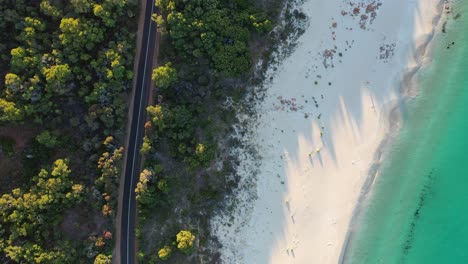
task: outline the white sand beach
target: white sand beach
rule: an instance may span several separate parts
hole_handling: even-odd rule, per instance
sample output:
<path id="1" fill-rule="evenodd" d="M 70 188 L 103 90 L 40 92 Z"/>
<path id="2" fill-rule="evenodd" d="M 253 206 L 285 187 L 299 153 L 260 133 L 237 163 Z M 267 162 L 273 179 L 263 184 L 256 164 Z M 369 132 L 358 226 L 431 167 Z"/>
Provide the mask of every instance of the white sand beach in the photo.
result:
<path id="1" fill-rule="evenodd" d="M 440 0 L 305 0 L 300 9 L 309 16 L 309 26 L 299 40 L 297 48 L 278 68 L 266 93 L 266 97 L 257 110 L 261 115 L 259 125 L 253 128 L 254 143 L 261 146 L 259 153 L 262 157 L 255 187 L 258 198 L 247 205 L 252 207 L 239 210 L 245 212 L 232 222 L 221 217 L 214 220 L 213 226 L 223 247 L 221 251 L 223 263 L 261 264 L 266 263 L 318 263 L 322 264 L 338 262 L 353 212 L 379 146 L 389 131 L 389 112 L 399 104 L 401 84 L 406 73 L 421 63 L 421 46 L 425 45 L 433 32 L 440 8 Z M 241 171 L 241 176 L 248 178 L 250 171 Z"/>

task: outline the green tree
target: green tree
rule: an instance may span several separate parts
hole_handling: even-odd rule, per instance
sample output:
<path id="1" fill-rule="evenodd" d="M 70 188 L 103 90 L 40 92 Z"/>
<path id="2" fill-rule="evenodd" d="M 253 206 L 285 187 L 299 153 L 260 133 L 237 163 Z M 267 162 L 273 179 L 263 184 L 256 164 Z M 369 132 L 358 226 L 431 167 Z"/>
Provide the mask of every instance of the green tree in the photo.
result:
<path id="1" fill-rule="evenodd" d="M 229 2 L 217 0 L 196 0 L 188 2 L 184 2 L 167 0 L 156 1 L 156 5 L 160 8 L 162 15 L 154 18 L 164 25 L 174 47 L 183 59 L 185 64 L 193 64 L 193 62 L 197 62 L 196 58 L 202 57 L 211 61 L 214 69 L 223 74 L 230 76 L 243 74 L 250 69 L 250 59 L 249 50 L 247 45 L 250 37 L 250 28 L 262 33 L 267 31 L 270 27 L 270 22 L 260 14 L 252 12 L 248 6 L 240 4 L 237 6 Z"/>
<path id="2" fill-rule="evenodd" d="M 169 187 L 168 183 L 166 179 L 161 179 L 160 181 L 159 179 L 157 186 L 160 191 L 166 194 L 170 191 Z"/>
<path id="3" fill-rule="evenodd" d="M 93 6 L 93 0 L 70 0 L 70 2 L 74 9 L 76 13 L 85 13 L 90 11 Z"/>
<path id="4" fill-rule="evenodd" d="M 15 103 L 4 100 L 5 99 L 0 98 L 0 122 L 15 121 L 19 121 L 23 119 L 23 112 L 18 108 L 17 108 Z"/>
<path id="5" fill-rule="evenodd" d="M 101 18 L 106 26 L 109 27 L 114 27 L 115 25 L 115 16 L 114 18 L 115 13 L 111 12 L 110 8 L 111 8 L 110 4 L 109 3 L 105 3 L 102 5 L 98 4 L 94 4 L 93 11 L 94 15 Z"/>
<path id="6" fill-rule="evenodd" d="M 49 68 L 45 68 L 43 69 L 43 73 L 47 82 L 47 88 L 50 89 L 55 92 L 59 95 L 63 95 L 66 91 L 64 88 L 65 84 L 71 77 L 71 72 L 70 67 L 66 64 L 62 64 L 60 65 L 55 65 Z"/>
<path id="7" fill-rule="evenodd" d="M 67 259 L 65 251 L 56 250 L 50 251 L 45 249 L 39 245 L 35 243 L 29 243 L 29 242 L 19 246 L 9 245 L 5 247 L 4 251 L 7 257 L 14 261 L 18 263 L 47 263 L 56 264 L 63 263 Z"/>
<path id="8" fill-rule="evenodd" d="M 122 49 L 124 49 L 123 44 L 118 44 L 117 46 L 111 49 L 108 49 L 105 53 L 105 57 L 110 63 L 110 67 L 106 69 L 107 73 L 106 76 L 109 80 L 113 80 L 114 79 L 118 81 L 120 81 L 127 77 L 126 75 L 127 73 L 123 63 L 126 61 L 121 57 L 121 52 L 118 51 Z"/>
<path id="9" fill-rule="evenodd" d="M 156 191 L 154 187 L 155 176 L 153 171 L 148 169 L 144 169 L 140 174 L 139 181 L 135 189 L 136 197 L 137 202 L 138 202 L 140 207 L 145 208 L 149 208 L 153 207 L 156 203 Z"/>
<path id="10" fill-rule="evenodd" d="M 79 18 L 62 18 L 59 26 L 61 33 L 59 35 L 59 39 L 63 47 L 63 51 L 65 54 L 67 59 L 73 62 L 77 62 L 80 58 L 85 59 L 90 57 L 82 55 L 84 52 L 93 50 L 97 44 L 102 42 L 104 38 L 105 29 L 93 20 L 86 20 Z"/>
<path id="11" fill-rule="evenodd" d="M 203 144 L 199 143 L 195 148 L 194 156 L 189 158 L 188 161 L 190 165 L 191 168 L 194 169 L 200 166 L 207 166 L 209 163 L 213 158 L 214 154 L 211 148 Z"/>
<path id="12" fill-rule="evenodd" d="M 166 114 L 162 106 L 160 105 L 154 105 L 156 106 L 151 106 L 147 107 L 147 111 L 150 117 L 153 124 L 161 133 L 166 127 L 166 122 L 165 118 Z"/>
<path id="13" fill-rule="evenodd" d="M 158 251 L 158 255 L 159 259 L 164 260 L 166 260 L 170 258 L 172 251 L 171 247 L 166 245 L 167 246 L 165 246 Z"/>
<path id="14" fill-rule="evenodd" d="M 21 80 L 19 76 L 13 73 L 7 73 L 5 77 L 5 85 L 7 89 L 6 92 L 8 97 L 14 94 L 15 93 L 19 92 L 22 87 L 21 82 Z"/>
<path id="15" fill-rule="evenodd" d="M 46 26 L 42 21 L 37 18 L 30 17 L 26 17 L 24 20 L 23 25 L 24 27 L 20 35 L 19 34 L 19 39 L 23 41 L 30 47 L 36 49 L 40 48 L 39 44 L 41 36 L 37 35 L 45 30 Z"/>
<path id="16" fill-rule="evenodd" d="M 63 249 L 57 246 L 46 248 L 52 237 L 50 230 L 59 223 L 63 210 L 69 208 L 81 199 L 84 188 L 79 184 L 74 184 L 70 178 L 71 171 L 68 166 L 68 161 L 60 159 L 54 162 L 51 170 L 42 169 L 37 176 L 32 178 L 33 184 L 29 190 L 25 191 L 19 188 L 13 190 L 8 194 L 4 194 L 0 199 L 0 232 L 4 238 L 8 238 L 4 243 L 0 249 L 9 259 L 18 263 L 69 263 L 68 256 Z M 27 241 L 31 238 L 33 242 Z"/>
<path id="17" fill-rule="evenodd" d="M 193 246 L 193 242 L 195 241 L 195 237 L 190 231 L 186 230 L 181 230 L 176 236 L 177 248 L 186 254 L 190 254 L 192 252 Z"/>
<path id="18" fill-rule="evenodd" d="M 143 155 L 147 154 L 152 148 L 151 144 L 151 140 L 146 136 L 144 136 L 142 146 L 140 152 Z"/>
<path id="19" fill-rule="evenodd" d="M 48 148 L 52 148 L 56 147 L 59 143 L 60 142 L 56 139 L 58 138 L 54 136 L 48 131 L 46 130 L 44 131 L 36 137 L 36 140 L 41 144 Z"/>
<path id="20" fill-rule="evenodd" d="M 173 68 L 171 63 L 167 63 L 163 66 L 161 66 L 153 70 L 152 78 L 155 82 L 156 87 L 162 89 L 166 89 L 172 85 L 176 82 L 177 82 L 177 71 Z"/>
<path id="21" fill-rule="evenodd" d="M 101 175 L 96 181 L 96 185 L 102 187 L 105 192 L 114 196 L 118 189 L 118 184 L 121 168 L 121 162 L 123 155 L 124 147 L 118 148 L 113 148 L 113 150 L 109 152 L 104 152 L 98 161 L 98 167 L 101 171 Z"/>
<path id="22" fill-rule="evenodd" d="M 112 256 L 110 255 L 101 254 L 97 255 L 94 261 L 94 264 L 111 264 L 112 262 Z"/>
<path id="23" fill-rule="evenodd" d="M 78 41 L 78 40 L 83 33 L 81 33 L 81 25 L 80 27 L 81 22 L 80 19 L 70 18 L 63 18 L 60 23 L 60 29 L 62 33 L 59 36 L 60 42 L 61 40 L 62 45 L 66 46 L 67 45 L 77 45 L 79 44 L 75 44 L 75 40 Z"/>
<path id="24" fill-rule="evenodd" d="M 60 9 L 52 4 L 50 0 L 42 0 L 40 4 L 40 11 L 46 15 L 56 18 L 57 18 L 63 15 Z"/>
<path id="25" fill-rule="evenodd" d="M 28 67 L 33 65 L 28 65 L 27 61 L 25 59 L 27 56 L 26 50 L 22 47 L 16 47 L 18 48 L 13 48 L 10 53 L 11 53 L 11 64 L 12 70 L 17 71 L 21 71 Z"/>

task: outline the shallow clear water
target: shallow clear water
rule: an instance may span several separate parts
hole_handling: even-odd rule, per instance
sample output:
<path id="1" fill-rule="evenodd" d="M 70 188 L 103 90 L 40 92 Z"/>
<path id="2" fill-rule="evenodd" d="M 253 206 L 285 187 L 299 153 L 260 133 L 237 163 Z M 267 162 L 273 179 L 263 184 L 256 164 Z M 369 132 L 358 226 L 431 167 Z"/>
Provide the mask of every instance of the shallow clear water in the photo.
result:
<path id="1" fill-rule="evenodd" d="M 374 186 L 370 198 L 358 219 L 358 224 L 351 242 L 346 263 L 368 264 L 373 263 L 468 263 L 468 1 L 457 0 L 454 6 L 454 12 L 462 15 L 448 24 L 447 33 L 437 35 L 432 64 L 420 72 L 420 95 L 409 103 L 405 112 L 403 128 L 392 146 Z M 453 41 L 456 43 L 447 50 L 447 45 Z"/>

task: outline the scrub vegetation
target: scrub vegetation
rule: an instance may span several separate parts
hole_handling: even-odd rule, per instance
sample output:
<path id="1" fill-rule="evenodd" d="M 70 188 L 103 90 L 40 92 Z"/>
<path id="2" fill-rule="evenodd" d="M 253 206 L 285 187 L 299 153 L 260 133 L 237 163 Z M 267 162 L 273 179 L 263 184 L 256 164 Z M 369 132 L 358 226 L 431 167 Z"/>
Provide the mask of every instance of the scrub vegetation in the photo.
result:
<path id="1" fill-rule="evenodd" d="M 226 106 L 226 102 L 241 106 L 248 87 L 262 82 L 262 69 L 256 71 L 254 66 L 261 60 L 267 62 L 276 42 L 285 35 L 272 29 L 277 22 L 285 1 L 279 0 L 258 1 L 232 0 L 156 0 L 159 13 L 152 18 L 157 22 L 161 37 L 158 65 L 153 73 L 155 88 L 153 92 L 155 103 L 147 108 L 148 121 L 145 125 L 145 135 L 142 151 L 145 159 L 137 188 L 139 259 L 140 263 L 220 263 L 216 249 L 220 246 L 210 231 L 209 221 L 212 215 L 223 209 L 223 199 L 237 186 L 233 175 L 237 157 L 233 157 L 229 150 L 235 143 L 228 139 L 233 124 L 237 122 L 235 107 Z"/>

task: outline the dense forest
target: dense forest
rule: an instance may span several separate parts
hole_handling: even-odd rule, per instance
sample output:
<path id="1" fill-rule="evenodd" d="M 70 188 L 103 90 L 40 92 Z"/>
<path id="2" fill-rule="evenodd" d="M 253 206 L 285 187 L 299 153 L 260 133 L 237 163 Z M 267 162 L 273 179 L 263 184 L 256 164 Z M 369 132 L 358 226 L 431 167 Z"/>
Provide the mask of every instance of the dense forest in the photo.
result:
<path id="1" fill-rule="evenodd" d="M 129 101 L 132 85 L 139 4 L 138 0 L 0 0 L 0 128 L 0 263 L 111 263 L 114 244 L 115 223 Z M 144 161 L 135 193 L 138 205 L 138 257 L 140 263 L 218 263 L 216 248 L 220 246 L 209 229 L 209 218 L 223 208 L 223 200 L 237 184 L 235 178 L 229 177 L 235 169 L 236 159 L 228 151 L 236 143 L 229 139 L 232 124 L 237 122 L 235 105 L 240 106 L 248 87 L 261 81 L 253 66 L 260 61 L 267 62 L 276 42 L 285 36 L 283 31 L 273 31 L 285 0 L 156 0 L 157 14 L 153 18 L 161 35 L 157 65 L 152 74 L 154 85 L 141 152 Z"/>
<path id="2" fill-rule="evenodd" d="M 0 0 L 0 126 L 0 192 L 0 263 L 111 263 L 121 163 L 127 112 L 127 103 L 133 77 L 138 5 L 137 0 L 38 0 L 34 1 L 18 0 Z"/>
<path id="3" fill-rule="evenodd" d="M 145 126 L 145 136 L 141 152 L 145 158 L 139 182 L 136 189 L 138 206 L 138 228 L 139 250 L 138 255 L 140 263 L 157 263 L 161 261 L 168 263 L 220 263 L 216 249 L 220 246 L 211 232 L 209 221 L 212 215 L 223 209 L 223 200 L 236 186 L 235 178 L 230 177 L 235 169 L 236 159 L 228 152 L 235 142 L 229 140 L 232 124 L 236 122 L 236 109 L 225 106 L 228 99 L 234 105 L 240 105 L 249 87 L 259 82 L 254 76 L 254 66 L 259 59 L 267 60 L 279 36 L 271 32 L 277 21 L 284 1 L 278 0 L 259 1 L 231 0 L 155 0 L 159 11 L 153 18 L 157 23 L 162 36 L 158 64 L 152 73 L 155 86 L 153 104 L 147 108 L 148 120 Z"/>

